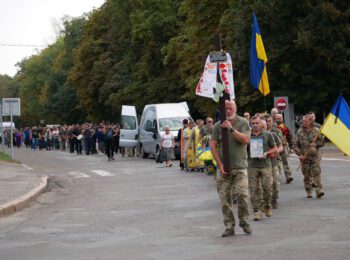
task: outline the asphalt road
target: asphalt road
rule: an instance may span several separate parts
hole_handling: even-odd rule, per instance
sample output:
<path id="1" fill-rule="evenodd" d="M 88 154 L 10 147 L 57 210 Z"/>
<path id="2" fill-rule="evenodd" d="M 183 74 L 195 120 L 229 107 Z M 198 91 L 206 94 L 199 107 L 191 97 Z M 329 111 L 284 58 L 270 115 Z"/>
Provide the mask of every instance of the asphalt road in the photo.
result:
<path id="1" fill-rule="evenodd" d="M 249 220 L 253 229 L 253 235 L 245 235 L 240 228 L 236 226 L 236 236 L 222 239 L 221 234 L 224 229 L 219 201 L 213 177 L 200 173 L 183 173 L 177 167 L 167 168 L 156 163 L 151 159 L 129 158 L 117 157 L 115 161 L 108 162 L 105 156 L 79 156 L 61 152 L 31 151 L 22 149 L 16 152 L 16 157 L 35 171 L 45 173 L 50 176 L 49 189 L 30 207 L 9 217 L 0 219 L 0 259 L 169 259 L 345 259 L 350 259 L 350 161 L 343 161 L 346 157 L 335 160 L 324 160 L 322 164 L 324 189 L 326 195 L 324 199 L 307 199 L 303 186 L 301 173 L 295 171 L 297 164 L 296 158 L 290 159 L 295 182 L 287 186 L 282 179 L 279 208 L 273 211 L 273 216 L 258 222 L 252 221 L 252 213 Z"/>

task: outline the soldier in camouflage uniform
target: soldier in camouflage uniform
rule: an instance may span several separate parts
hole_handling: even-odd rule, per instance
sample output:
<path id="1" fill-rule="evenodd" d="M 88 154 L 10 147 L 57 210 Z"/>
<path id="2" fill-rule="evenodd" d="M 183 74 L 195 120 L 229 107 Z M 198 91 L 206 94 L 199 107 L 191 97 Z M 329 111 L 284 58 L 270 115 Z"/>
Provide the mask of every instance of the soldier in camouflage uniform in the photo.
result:
<path id="1" fill-rule="evenodd" d="M 262 155 L 258 158 L 254 155 L 253 151 L 254 144 L 252 143 L 249 150 L 248 166 L 249 186 L 251 194 L 251 201 L 254 212 L 254 220 L 258 221 L 262 218 L 261 214 L 264 210 L 267 217 L 272 217 L 272 207 L 271 203 L 272 199 L 272 184 L 273 182 L 271 170 L 271 158 L 275 156 L 277 149 L 276 144 L 271 133 L 262 129 L 261 125 L 266 128 L 266 122 L 260 122 L 263 121 L 256 116 L 253 116 L 251 120 L 252 127 L 251 138 L 251 142 L 255 139 L 261 143 Z M 263 192 L 263 201 L 262 203 L 261 196 L 261 189 Z"/>
<path id="2" fill-rule="evenodd" d="M 244 118 L 239 116 L 236 114 L 237 108 L 234 101 L 226 101 L 225 104 L 227 120 L 221 123 L 220 121 L 215 124 L 212 131 L 212 137 L 209 144 L 213 156 L 217 163 L 218 169 L 216 181 L 217 181 L 217 189 L 221 203 L 223 215 L 224 215 L 224 223 L 226 228 L 222 236 L 224 237 L 233 236 L 235 233 L 234 229 L 235 225 L 235 221 L 232 209 L 232 187 L 235 186 L 238 197 L 238 209 L 239 225 L 245 233 L 250 234 L 252 231 L 250 226 L 247 221 L 249 216 L 248 209 L 248 189 L 247 156 L 247 144 L 249 143 L 250 129 L 248 122 Z M 221 146 L 222 142 L 222 128 L 225 128 L 229 130 L 229 143 L 230 165 L 230 172 L 225 172 L 222 160 Z"/>
<path id="3" fill-rule="evenodd" d="M 303 126 L 297 131 L 296 138 L 294 146 L 295 152 L 299 157 L 304 177 L 304 181 L 305 189 L 307 193 L 307 198 L 312 198 L 313 182 L 314 182 L 317 198 L 321 198 L 325 195 L 322 189 L 321 174 L 320 162 L 321 158 L 319 148 L 324 146 L 324 137 L 319 133 L 319 129 L 315 128 L 312 122 L 312 119 L 308 116 L 303 116 Z"/>
<path id="4" fill-rule="evenodd" d="M 277 209 L 278 204 L 277 201 L 279 194 L 280 185 L 279 172 L 279 167 L 281 160 L 280 155 L 283 151 L 282 141 L 283 135 L 281 131 L 277 128 L 273 121 L 273 117 L 271 115 L 267 115 L 267 130 L 271 132 L 273 136 L 277 146 L 277 151 L 276 155 L 272 160 L 272 175 L 273 179 L 272 190 L 272 205 L 273 209 Z"/>
<path id="5" fill-rule="evenodd" d="M 289 153 L 293 153 L 292 146 L 293 148 L 293 138 L 289 129 L 283 122 L 283 115 L 281 114 L 277 114 L 276 117 L 276 121 L 278 129 L 280 129 L 283 135 L 282 142 L 282 146 L 283 144 L 284 151 L 280 154 L 282 162 L 285 175 L 286 181 L 287 184 L 291 183 L 293 180 L 291 169 L 290 169 L 288 161 L 288 157 Z M 280 173 L 281 171 L 281 166 L 280 168 Z"/>
<path id="6" fill-rule="evenodd" d="M 316 116 L 314 112 L 310 111 L 312 112 L 310 112 L 306 115 L 311 119 L 312 123 L 316 129 L 317 128 L 320 129 L 321 127 L 321 125 L 314 120 L 316 120 Z"/>

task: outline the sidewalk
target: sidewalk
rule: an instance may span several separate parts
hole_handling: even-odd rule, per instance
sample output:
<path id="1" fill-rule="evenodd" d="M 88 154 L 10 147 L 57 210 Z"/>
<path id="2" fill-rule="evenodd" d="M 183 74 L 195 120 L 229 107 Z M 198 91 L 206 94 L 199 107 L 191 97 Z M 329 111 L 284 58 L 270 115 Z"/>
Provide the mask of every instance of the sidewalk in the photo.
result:
<path id="1" fill-rule="evenodd" d="M 12 214 L 21 209 L 27 206 L 32 201 L 41 193 L 46 190 L 47 182 L 47 176 L 42 176 L 34 171 L 29 169 L 18 163 L 11 163 L 0 161 L 0 217 L 6 216 Z"/>

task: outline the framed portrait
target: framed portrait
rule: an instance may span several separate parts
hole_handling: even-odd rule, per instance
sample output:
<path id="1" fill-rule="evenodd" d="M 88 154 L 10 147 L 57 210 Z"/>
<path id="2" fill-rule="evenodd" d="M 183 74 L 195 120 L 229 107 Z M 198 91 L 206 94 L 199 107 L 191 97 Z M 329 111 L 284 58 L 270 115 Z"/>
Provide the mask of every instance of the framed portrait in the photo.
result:
<path id="1" fill-rule="evenodd" d="M 264 141 L 262 137 L 260 138 L 251 138 L 250 141 L 250 158 L 261 158 L 263 157 L 264 149 Z"/>

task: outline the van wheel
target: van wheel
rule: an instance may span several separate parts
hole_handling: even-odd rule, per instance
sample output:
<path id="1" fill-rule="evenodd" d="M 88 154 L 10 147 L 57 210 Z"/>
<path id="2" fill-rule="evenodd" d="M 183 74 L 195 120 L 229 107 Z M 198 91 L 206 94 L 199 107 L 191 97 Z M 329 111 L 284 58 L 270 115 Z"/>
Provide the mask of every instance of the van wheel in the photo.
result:
<path id="1" fill-rule="evenodd" d="M 143 159 L 148 158 L 148 153 L 145 153 L 145 152 L 142 145 L 141 146 L 141 151 L 142 157 Z"/>

